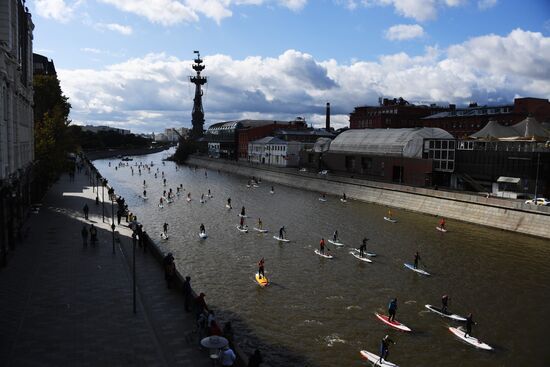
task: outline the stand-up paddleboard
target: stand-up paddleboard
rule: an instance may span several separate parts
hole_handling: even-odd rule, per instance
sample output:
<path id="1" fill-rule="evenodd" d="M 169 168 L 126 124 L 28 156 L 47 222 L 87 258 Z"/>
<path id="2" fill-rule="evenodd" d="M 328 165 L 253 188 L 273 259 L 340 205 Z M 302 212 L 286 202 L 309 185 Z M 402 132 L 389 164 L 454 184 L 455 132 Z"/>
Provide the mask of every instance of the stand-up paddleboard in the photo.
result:
<path id="1" fill-rule="evenodd" d="M 207 195 L 208 198 L 213 198 L 213 195 Z"/>
<path id="2" fill-rule="evenodd" d="M 265 276 L 260 276 L 259 273 L 256 273 L 255 275 L 255 279 L 258 284 L 262 287 L 269 285 L 269 281 L 268 278 L 264 275 Z"/>
<path id="3" fill-rule="evenodd" d="M 260 186 L 256 184 L 253 184 L 252 187 L 257 188 Z"/>
<path id="4" fill-rule="evenodd" d="M 228 209 L 232 209 L 233 208 L 229 205 L 227 204 L 224 206 Z"/>
<path id="5" fill-rule="evenodd" d="M 240 225 L 236 225 L 236 227 L 239 231 L 244 233 L 248 233 L 248 228 L 246 226 L 242 227 Z"/>
<path id="6" fill-rule="evenodd" d="M 328 200 L 325 198 L 320 197 L 318 200 L 322 202 L 326 202 Z"/>
<path id="7" fill-rule="evenodd" d="M 266 233 L 269 231 L 266 229 L 262 229 L 255 227 L 254 226 L 254 230 L 261 233 Z"/>
<path id="8" fill-rule="evenodd" d="M 164 205 L 162 204 L 158 204 L 158 207 L 162 209 L 163 207 L 164 209 Z"/>
<path id="9" fill-rule="evenodd" d="M 447 232 L 447 229 L 439 227 L 438 225 L 436 228 L 438 231 L 445 232 Z"/>
<path id="10" fill-rule="evenodd" d="M 326 254 L 321 253 L 319 249 L 317 249 L 313 251 L 315 252 L 315 253 L 320 256 L 328 259 L 332 259 L 334 257 L 331 255 L 329 255 L 325 253 Z"/>
<path id="11" fill-rule="evenodd" d="M 449 327 L 449 330 L 456 336 L 460 339 L 477 348 L 485 350 L 493 350 L 493 348 L 487 344 L 480 341 L 476 338 L 472 336 L 465 336 L 465 332 L 463 328 L 461 327 L 457 328 L 451 327 Z"/>
<path id="12" fill-rule="evenodd" d="M 422 269 L 418 268 L 414 268 L 414 266 L 412 264 L 404 263 L 404 266 L 409 269 L 413 271 L 423 275 L 430 276 L 430 273 Z"/>
<path id="13" fill-rule="evenodd" d="M 149 198 L 146 196 L 142 196 L 140 197 L 144 200 L 147 200 Z"/>
<path id="14" fill-rule="evenodd" d="M 252 186 L 248 184 L 247 183 L 246 187 L 249 188 Z"/>
<path id="15" fill-rule="evenodd" d="M 200 203 L 205 203 L 205 200 L 204 199 L 200 199 Z"/>
<path id="16" fill-rule="evenodd" d="M 274 194 L 275 192 L 274 191 L 270 191 L 270 194 Z"/>
<path id="17" fill-rule="evenodd" d="M 189 203 L 192 199 L 188 197 L 188 198 L 186 199 Z"/>
<path id="18" fill-rule="evenodd" d="M 238 214 L 239 217 L 244 218 L 248 218 L 248 216 L 246 215 Z"/>
<path id="19" fill-rule="evenodd" d="M 165 201 L 169 204 L 173 203 L 173 200 L 172 199 L 168 199 Z"/>
<path id="20" fill-rule="evenodd" d="M 161 232 L 160 237 L 165 240 L 168 240 L 169 236 L 167 235 L 163 232 Z"/>
<path id="21" fill-rule="evenodd" d="M 347 203 L 347 199 L 340 198 L 340 201 L 344 203 Z"/>
<path id="22" fill-rule="evenodd" d="M 352 251 L 348 252 L 358 259 L 365 262 L 372 263 L 372 260 L 371 260 L 366 257 L 362 257 L 357 253 Z"/>
<path id="23" fill-rule="evenodd" d="M 208 237 L 206 233 L 199 233 L 199 237 L 202 239 L 206 239 Z"/>
<path id="24" fill-rule="evenodd" d="M 428 304 L 424 306 L 429 310 L 443 317 L 446 317 L 452 319 L 456 321 L 460 321 L 465 322 L 466 318 L 459 315 L 454 314 L 450 313 L 446 313 L 442 312 L 442 309 Z"/>
<path id="25" fill-rule="evenodd" d="M 277 236 L 273 236 L 273 238 L 281 242 L 290 242 L 290 240 L 289 239 L 281 238 Z"/>
<path id="26" fill-rule="evenodd" d="M 384 220 L 394 223 L 395 223 L 397 222 L 398 221 L 389 217 L 384 216 Z"/>
<path id="27" fill-rule="evenodd" d="M 328 242 L 336 246 L 344 246 L 344 244 L 338 241 L 333 241 L 335 240 L 328 239 Z"/>
<path id="28" fill-rule="evenodd" d="M 401 331 L 409 332 L 413 331 L 412 330 L 403 324 L 398 322 L 399 321 L 392 320 L 394 321 L 389 321 L 388 316 L 375 313 L 375 316 L 384 323 L 392 327 Z"/>
<path id="29" fill-rule="evenodd" d="M 372 257 L 376 257 L 377 255 L 378 254 L 367 252 L 365 252 L 366 256 Z M 351 251 L 360 252 L 360 250 L 356 248 L 355 248 Z"/>
<path id="30" fill-rule="evenodd" d="M 383 359 L 380 362 L 380 356 L 362 349 L 359 354 L 370 362 L 372 362 L 373 367 L 374 366 L 387 367 L 399 367 L 399 366 Z"/>

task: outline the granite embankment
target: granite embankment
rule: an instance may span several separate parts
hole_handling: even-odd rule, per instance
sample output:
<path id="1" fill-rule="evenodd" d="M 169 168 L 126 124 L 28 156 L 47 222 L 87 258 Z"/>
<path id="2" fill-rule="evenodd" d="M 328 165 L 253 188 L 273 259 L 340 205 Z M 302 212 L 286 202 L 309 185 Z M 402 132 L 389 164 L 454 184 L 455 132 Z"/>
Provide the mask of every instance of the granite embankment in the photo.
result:
<path id="1" fill-rule="evenodd" d="M 188 158 L 187 163 L 215 170 L 225 171 L 248 177 L 254 176 L 273 183 L 336 195 L 344 193 L 352 199 L 448 218 L 545 238 L 550 238 L 550 207 L 544 207 L 528 205 L 522 202 L 492 197 L 487 197 L 465 193 L 428 189 L 376 182 L 331 175 L 319 175 L 315 173 L 301 172 L 294 168 L 283 168 L 265 167 L 244 163 L 195 156 Z"/>
<path id="2" fill-rule="evenodd" d="M 164 147 L 146 148 L 138 148 L 116 149 L 90 150 L 85 151 L 85 155 L 91 160 L 109 158 L 119 156 L 132 156 L 152 154 L 166 150 L 170 148 L 169 146 L 162 146 Z"/>

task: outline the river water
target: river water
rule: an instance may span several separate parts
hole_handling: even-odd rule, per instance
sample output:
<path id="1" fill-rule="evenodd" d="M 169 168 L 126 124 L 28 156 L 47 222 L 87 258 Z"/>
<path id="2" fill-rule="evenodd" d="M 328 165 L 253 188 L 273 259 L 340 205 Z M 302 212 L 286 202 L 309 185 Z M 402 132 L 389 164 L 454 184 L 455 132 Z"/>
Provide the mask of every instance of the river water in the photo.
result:
<path id="1" fill-rule="evenodd" d="M 173 162 L 160 163 L 168 153 L 164 152 L 135 158 L 133 162 L 156 162 L 151 172 L 131 175 L 129 166 L 115 170 L 118 159 L 97 160 L 93 163 L 123 197 L 152 238 L 158 238 L 164 222 L 169 223 L 169 239 L 160 245 L 174 254 L 179 270 L 191 276 L 195 290 L 205 293 L 207 302 L 226 319 L 231 318 L 246 351 L 260 346 L 267 366 L 365 366 L 358 352 L 364 349 L 377 353 L 380 339 L 387 334 L 397 343 L 390 348 L 389 360 L 401 366 L 550 366 L 550 354 L 546 333 L 550 328 L 550 242 L 545 240 L 455 221 L 447 221 L 448 233 L 436 231 L 437 217 L 393 209 L 396 224 L 383 220 L 387 207 L 355 201 L 341 202 L 335 197 L 329 197 L 327 202 L 318 201 L 318 193 L 276 185 L 274 194 L 269 194 L 271 183 L 263 181 L 258 188 L 247 188 L 245 177 L 182 166 L 178 170 Z M 451 295 L 449 310 L 461 315 L 472 312 L 476 323 L 473 334 L 496 349 L 492 352 L 480 351 L 458 340 L 447 328 L 456 324 L 424 309 L 427 303 L 439 306 L 442 294 Z M 391 330 L 375 318 L 374 312 L 386 312 L 388 301 L 394 297 L 398 298 L 397 319 L 412 329 L 412 333 L 406 334 Z M 250 230 L 260 216 L 269 233 L 240 233 L 236 227 L 241 206 L 246 206 Z M 321 238 L 329 239 L 336 228 L 345 247 L 328 246 L 335 259 L 324 259 L 314 253 Z M 358 247 L 365 236 L 369 238 L 368 250 L 379 254 L 371 263 L 360 262 L 349 253 L 351 247 Z M 161 210 L 156 204 L 163 191 L 181 184 L 185 194 Z M 415 251 L 420 251 L 422 264 L 433 276 L 425 277 L 404 268 L 403 263 L 413 261 Z M 266 274 L 273 284 L 261 289 L 254 280 L 258 259 L 265 257 Z M 291 243 L 281 244 L 272 237 L 283 224 Z M 209 189 L 214 197 L 202 205 L 199 201 L 200 195 Z M 166 173 L 167 186 L 163 188 L 161 177 L 152 177 L 157 168 Z M 200 240 L 198 235 L 200 223 L 205 223 L 208 239 Z M 143 179 L 147 182 L 148 201 L 141 200 Z M 232 199 L 233 210 L 224 208 L 228 197 Z M 193 201 L 187 202 L 184 197 L 189 191 Z"/>

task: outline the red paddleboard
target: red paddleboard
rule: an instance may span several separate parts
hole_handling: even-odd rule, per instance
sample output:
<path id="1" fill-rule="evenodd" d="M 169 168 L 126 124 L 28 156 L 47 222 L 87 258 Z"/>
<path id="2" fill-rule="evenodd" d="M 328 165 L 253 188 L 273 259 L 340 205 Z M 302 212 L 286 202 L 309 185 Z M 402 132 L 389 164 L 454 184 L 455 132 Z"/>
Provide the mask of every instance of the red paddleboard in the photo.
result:
<path id="1" fill-rule="evenodd" d="M 388 316 L 382 315 L 375 313 L 375 316 L 380 320 L 386 324 L 397 329 L 401 331 L 409 332 L 413 331 L 412 330 L 403 324 L 402 324 L 397 321 L 390 321 L 388 320 Z"/>

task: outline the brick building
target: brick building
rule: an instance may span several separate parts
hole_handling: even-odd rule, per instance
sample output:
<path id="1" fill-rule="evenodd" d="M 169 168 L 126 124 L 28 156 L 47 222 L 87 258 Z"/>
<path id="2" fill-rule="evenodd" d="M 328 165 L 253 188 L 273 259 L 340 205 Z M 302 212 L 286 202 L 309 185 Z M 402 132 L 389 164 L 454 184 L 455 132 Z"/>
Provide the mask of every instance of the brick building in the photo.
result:
<path id="1" fill-rule="evenodd" d="M 366 106 L 356 107 L 350 115 L 350 129 L 378 128 L 410 128 L 419 126 L 419 119 L 440 112 L 449 110 L 449 107 L 440 107 L 433 105 L 428 106 L 424 105 L 413 105 L 402 98 L 395 99 L 383 99 L 378 106 Z"/>
<path id="2" fill-rule="evenodd" d="M 419 126 L 428 127 L 439 127 L 449 132 L 458 138 L 470 136 L 484 127 L 491 120 L 495 121 L 504 126 L 511 126 L 523 120 L 529 116 L 535 117 L 537 121 L 544 122 L 550 122 L 550 103 L 547 99 L 531 98 L 516 98 L 513 105 L 485 106 L 478 106 L 475 103 L 466 108 L 455 109 L 452 104 L 450 110 L 422 118 L 419 122 Z"/>
<path id="3" fill-rule="evenodd" d="M 272 136 L 274 131 L 279 129 L 300 130 L 307 128 L 305 121 L 298 119 L 294 121 L 273 121 L 270 123 L 263 124 L 256 126 L 251 124 L 243 125 L 238 131 L 238 139 L 239 145 L 238 149 L 239 155 L 239 159 L 248 159 L 248 143 L 268 136 Z"/>

